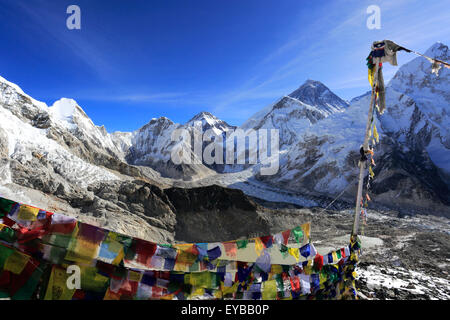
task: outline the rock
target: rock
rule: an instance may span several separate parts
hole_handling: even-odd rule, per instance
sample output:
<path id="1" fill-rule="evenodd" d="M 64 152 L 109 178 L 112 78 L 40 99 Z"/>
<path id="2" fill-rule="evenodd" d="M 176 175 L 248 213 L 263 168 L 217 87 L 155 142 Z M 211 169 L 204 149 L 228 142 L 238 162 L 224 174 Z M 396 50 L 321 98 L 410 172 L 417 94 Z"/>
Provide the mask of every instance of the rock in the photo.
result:
<path id="1" fill-rule="evenodd" d="M 3 129 L 1 127 L 0 129 L 0 158 L 7 158 L 9 154 L 8 143 L 7 136 Z"/>

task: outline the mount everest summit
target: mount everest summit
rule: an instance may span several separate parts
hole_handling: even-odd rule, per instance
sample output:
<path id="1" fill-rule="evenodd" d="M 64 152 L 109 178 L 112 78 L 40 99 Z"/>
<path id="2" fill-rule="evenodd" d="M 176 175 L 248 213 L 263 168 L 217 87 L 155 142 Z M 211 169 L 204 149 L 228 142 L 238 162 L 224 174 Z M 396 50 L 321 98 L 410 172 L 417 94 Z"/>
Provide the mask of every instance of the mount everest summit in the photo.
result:
<path id="1" fill-rule="evenodd" d="M 261 231 L 276 228 L 278 224 L 256 209 L 262 203 L 269 201 L 285 206 L 290 204 L 306 206 L 323 205 L 342 192 L 342 201 L 353 206 L 356 185 L 357 163 L 367 117 L 370 93 L 363 94 L 349 102 L 343 100 L 318 81 L 308 80 L 296 90 L 257 113 L 237 128 L 207 112 L 201 112 L 183 125 L 164 117 L 151 119 L 145 126 L 133 132 L 108 132 L 104 127 L 96 126 L 75 100 L 63 98 L 49 106 L 30 97 L 17 86 L 0 77 L 0 194 L 5 197 L 91 219 L 104 226 L 154 240 L 191 239 L 202 226 L 211 230 L 211 236 L 220 232 L 237 237 L 246 233 L 245 229 L 233 230 L 232 222 L 246 212 L 248 221 L 259 221 Z M 377 115 L 375 122 L 380 136 L 380 143 L 375 146 L 375 177 L 369 190 L 375 206 L 406 212 L 450 217 L 450 70 L 443 68 L 437 76 L 431 73 L 431 63 L 419 57 L 400 67 L 386 88 L 387 109 L 383 115 Z M 225 144 L 234 143 L 226 138 L 236 129 L 246 132 L 262 129 L 279 129 L 279 170 L 273 175 L 260 175 L 257 164 L 234 164 L 213 165 L 206 163 L 184 141 L 172 141 L 173 131 L 182 129 L 193 135 L 212 131 L 216 137 L 222 137 Z M 446 45 L 437 42 L 425 54 L 446 61 L 450 60 L 450 52 Z M 175 145 L 197 161 L 191 164 L 171 162 L 171 153 Z M 207 212 L 207 218 L 191 215 L 188 219 L 183 212 Z M 227 212 L 229 226 L 220 228 L 225 222 L 222 212 Z M 206 222 L 217 221 L 217 231 Z M 189 219 L 196 222 L 198 226 L 192 225 Z"/>

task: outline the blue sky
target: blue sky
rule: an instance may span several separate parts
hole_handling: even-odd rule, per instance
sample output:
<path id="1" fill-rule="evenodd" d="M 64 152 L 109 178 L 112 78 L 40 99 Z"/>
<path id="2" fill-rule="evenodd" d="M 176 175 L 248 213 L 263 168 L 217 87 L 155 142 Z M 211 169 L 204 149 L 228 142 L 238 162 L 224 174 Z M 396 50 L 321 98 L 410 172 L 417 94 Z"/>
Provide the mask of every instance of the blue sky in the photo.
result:
<path id="1" fill-rule="evenodd" d="M 206 110 L 234 125 L 239 125 L 254 113 L 297 88 L 307 79 L 320 80 L 343 99 L 350 99 L 369 90 L 365 60 L 373 40 L 390 39 L 409 48 L 423 52 L 437 40 L 450 45 L 450 1 L 385 1 L 373 0 L 369 1 L 245 0 L 174 0 L 118 1 L 73 0 L 69 1 L 0 0 L 0 75 L 8 80 L 17 84 L 29 95 L 50 105 L 61 97 L 74 98 L 97 125 L 105 125 L 108 131 L 128 131 L 137 129 L 154 117 L 165 116 L 176 122 L 185 122 L 200 111 Z M 69 30 L 66 26 L 66 7 L 76 3 L 81 9 L 81 30 Z M 367 7 L 374 4 L 381 8 L 381 30 L 370 30 L 366 27 Z M 408 61 L 416 56 L 400 52 L 399 65 Z M 385 78 L 391 78 L 397 68 L 386 65 Z"/>

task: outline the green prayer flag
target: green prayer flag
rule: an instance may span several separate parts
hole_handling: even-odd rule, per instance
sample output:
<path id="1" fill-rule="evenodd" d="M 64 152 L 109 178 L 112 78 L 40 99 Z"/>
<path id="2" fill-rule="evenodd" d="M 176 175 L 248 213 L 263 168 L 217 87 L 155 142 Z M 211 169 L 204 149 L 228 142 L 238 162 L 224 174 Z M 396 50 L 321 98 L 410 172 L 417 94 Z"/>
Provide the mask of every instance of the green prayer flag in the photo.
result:
<path id="1" fill-rule="evenodd" d="M 237 240 L 236 243 L 238 249 L 246 248 L 248 243 L 248 240 L 246 239 L 242 240 Z"/>
<path id="2" fill-rule="evenodd" d="M 6 247 L 7 246 L 0 245 L 0 269 L 1 271 L 4 267 L 5 262 L 8 258 L 14 251 L 13 249 Z"/>
<path id="3" fill-rule="evenodd" d="M 1 198 L 0 199 L 0 218 L 6 215 L 10 212 L 12 208 L 15 203 L 16 202 L 7 199 Z"/>
<path id="4" fill-rule="evenodd" d="M 281 244 L 280 249 L 281 255 L 282 253 L 283 258 L 287 258 L 286 257 L 288 253 L 288 247 L 283 244 Z"/>
<path id="5" fill-rule="evenodd" d="M 302 230 L 300 226 L 297 227 L 293 229 L 292 228 L 292 233 L 293 233 L 295 238 L 298 244 L 299 242 L 300 244 L 300 238 L 303 238 L 303 234 Z"/>
<path id="6" fill-rule="evenodd" d="M 36 268 L 29 279 L 27 281 L 11 298 L 11 300 L 29 300 L 33 297 L 32 296 L 36 290 L 41 278 L 43 272 L 42 272 L 40 268 Z"/>
<path id="7" fill-rule="evenodd" d="M 284 291 L 284 285 L 283 280 L 281 274 L 277 274 L 275 277 L 276 282 L 278 290 L 279 291 Z"/>
<path id="8" fill-rule="evenodd" d="M 16 238 L 16 236 L 14 230 L 6 226 L 0 230 L 0 240 L 4 240 L 5 241 L 11 243 L 15 242 Z"/>

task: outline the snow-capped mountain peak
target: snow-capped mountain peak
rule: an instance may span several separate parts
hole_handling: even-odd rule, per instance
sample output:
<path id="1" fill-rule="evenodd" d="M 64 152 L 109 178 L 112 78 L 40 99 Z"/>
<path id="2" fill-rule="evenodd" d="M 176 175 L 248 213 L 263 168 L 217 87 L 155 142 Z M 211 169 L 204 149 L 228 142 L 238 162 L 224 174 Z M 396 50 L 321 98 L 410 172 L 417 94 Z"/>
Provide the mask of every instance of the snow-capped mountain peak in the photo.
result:
<path id="1" fill-rule="evenodd" d="M 190 127 L 194 127 L 197 122 L 201 122 L 202 126 L 202 131 L 204 132 L 207 130 L 212 129 L 215 134 L 222 134 L 225 132 L 235 128 L 235 127 L 230 125 L 224 121 L 216 117 L 212 114 L 206 111 L 202 111 L 189 120 L 184 126 Z"/>
<path id="2" fill-rule="evenodd" d="M 257 113 L 240 127 L 245 130 L 256 129 L 278 129 L 280 134 L 280 147 L 284 149 L 288 148 L 296 142 L 303 132 L 316 123 L 334 113 L 345 111 L 349 104 L 337 96 L 321 82 L 312 80 L 308 80 L 289 95 L 283 97 L 274 104 Z"/>
<path id="3" fill-rule="evenodd" d="M 329 114 L 331 114 L 335 112 L 339 112 L 348 107 L 348 103 L 340 98 L 335 94 L 327 87 L 319 81 L 311 80 L 307 80 L 304 84 L 287 96 L 296 99 L 308 105 L 313 106 Z"/>
<path id="4" fill-rule="evenodd" d="M 449 47 L 441 42 L 437 42 L 431 46 L 425 53 L 425 55 L 434 58 L 441 60 L 447 61 L 447 60 L 449 56 Z"/>

